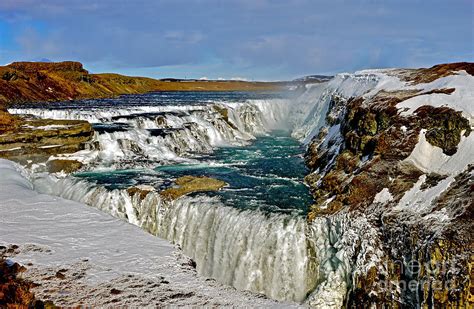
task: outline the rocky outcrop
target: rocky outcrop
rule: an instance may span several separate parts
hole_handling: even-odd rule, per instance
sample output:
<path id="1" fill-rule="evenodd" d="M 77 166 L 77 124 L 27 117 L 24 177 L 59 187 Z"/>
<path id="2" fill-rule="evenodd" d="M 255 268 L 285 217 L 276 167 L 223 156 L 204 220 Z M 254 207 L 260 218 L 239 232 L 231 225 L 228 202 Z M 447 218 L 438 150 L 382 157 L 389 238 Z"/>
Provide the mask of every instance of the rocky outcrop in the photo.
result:
<path id="1" fill-rule="evenodd" d="M 0 109 L 0 134 L 4 133 L 5 132 L 15 130 L 18 124 L 18 123 L 17 119 L 6 111 Z"/>
<path id="2" fill-rule="evenodd" d="M 132 197 L 136 195 L 138 196 L 140 200 L 144 200 L 149 193 L 154 192 L 155 192 L 155 188 L 153 186 L 143 185 L 139 185 L 137 186 L 131 187 L 127 189 L 127 193 L 128 193 L 130 197 Z"/>
<path id="3" fill-rule="evenodd" d="M 27 271 L 25 267 L 7 258 L 7 255 L 14 253 L 18 246 L 14 245 L 7 246 L 0 246 L 0 307 L 5 308 L 56 308 L 52 302 L 44 302 L 35 298 L 35 296 L 32 290 L 37 285 L 30 281 L 21 278 L 21 273 Z"/>
<path id="4" fill-rule="evenodd" d="M 99 98 L 131 93 L 141 93 L 154 90 L 157 90 L 157 81 L 152 79 L 128 77 L 114 74 L 91 74 L 83 68 L 82 64 L 78 62 L 67 61 L 56 63 L 16 62 L 0 68 L 0 102 L 7 104 L 26 102 L 45 101 L 56 101 L 77 99 L 84 98 Z"/>
<path id="5" fill-rule="evenodd" d="M 208 177 L 200 176 L 202 177 L 188 176 L 183 176 L 175 180 L 176 187 L 169 188 L 164 190 L 160 192 L 160 195 L 166 199 L 171 200 L 175 200 L 181 196 L 196 192 L 216 191 L 222 188 L 227 185 L 224 181 Z"/>
<path id="6" fill-rule="evenodd" d="M 471 120 L 448 103 L 443 106 L 431 106 L 429 97 L 438 95 L 449 96 L 457 90 L 452 88 L 430 89 L 417 88 L 412 85 L 432 82 L 462 70 L 474 75 L 474 64 L 462 63 L 436 66 L 430 69 L 408 70 L 387 70 L 387 76 L 395 76 L 409 85 L 396 90 L 381 89 L 369 95 L 344 98 L 333 94 L 325 120 L 326 124 L 309 144 L 305 159 L 311 173 L 305 178 L 316 201 L 308 215 L 308 222 L 324 217 L 338 225 L 339 215 L 345 214 L 354 220 L 364 218 L 376 232 L 369 235 L 362 235 L 349 260 L 353 269 L 348 281 L 349 291 L 346 297 L 346 307 L 387 306 L 391 307 L 466 308 L 473 305 L 473 266 L 474 230 L 474 189 L 473 165 L 461 172 L 454 170 L 440 174 L 422 169 L 408 159 L 423 135 L 430 147 L 440 149 L 444 159 L 456 155 L 461 141 L 471 137 Z M 408 113 L 402 113 L 397 104 L 416 98 L 426 98 L 426 103 Z M 364 246 L 364 238 L 370 241 L 384 253 L 377 256 Z M 371 262 L 364 271 L 355 271 L 366 264 L 367 257 Z"/>
<path id="7" fill-rule="evenodd" d="M 361 98 L 348 100 L 345 116 L 338 120 L 339 134 L 325 144 L 320 141 L 325 138 L 324 134 L 313 140 L 308 149 L 306 156 L 306 163 L 312 170 L 323 169 L 328 172 L 308 175 L 307 180 L 311 187 L 316 203 L 313 207 L 314 212 L 321 212 L 320 205 L 324 205 L 329 210 L 337 211 L 344 205 L 350 205 L 351 209 L 364 208 L 371 204 L 376 194 L 386 187 L 399 199 L 404 192 L 416 182 L 422 173 L 414 168 L 401 162 L 409 156 L 417 143 L 420 130 L 426 129 L 426 138 L 429 143 L 442 149 L 445 154 L 453 155 L 456 151 L 462 136 L 469 136 L 471 129 L 468 120 L 462 117 L 461 113 L 446 107 L 437 108 L 430 106 L 423 106 L 416 110 L 414 114 L 406 117 L 399 116 L 395 105 L 400 102 L 400 98 L 393 98 L 390 103 L 386 102 L 387 93 L 365 101 Z M 340 143 L 338 151 L 332 153 L 327 149 L 328 145 Z M 333 197 L 332 201 L 327 204 L 326 201 Z M 310 213 L 311 218 L 315 213 Z"/>
<path id="8" fill-rule="evenodd" d="M 6 158 L 26 165 L 37 162 L 44 162 L 51 156 L 67 153 L 71 153 L 85 149 L 86 144 L 92 139 L 94 132 L 91 125 L 85 121 L 37 119 L 26 117 L 16 119 L 17 125 L 15 129 L 11 128 L 0 135 L 0 157 Z M 79 168 L 78 163 L 55 160 L 47 164 L 55 172 L 60 170 L 71 171 Z"/>
<path id="9" fill-rule="evenodd" d="M 462 70 L 466 71 L 469 75 L 474 75 L 474 67 L 472 63 L 466 62 L 461 62 L 457 63 L 453 63 L 441 64 L 428 68 L 413 69 L 409 70 L 403 69 L 399 70 L 395 70 L 391 73 L 401 78 L 402 80 L 407 81 L 413 84 L 429 83 L 437 79 L 451 75 Z"/>

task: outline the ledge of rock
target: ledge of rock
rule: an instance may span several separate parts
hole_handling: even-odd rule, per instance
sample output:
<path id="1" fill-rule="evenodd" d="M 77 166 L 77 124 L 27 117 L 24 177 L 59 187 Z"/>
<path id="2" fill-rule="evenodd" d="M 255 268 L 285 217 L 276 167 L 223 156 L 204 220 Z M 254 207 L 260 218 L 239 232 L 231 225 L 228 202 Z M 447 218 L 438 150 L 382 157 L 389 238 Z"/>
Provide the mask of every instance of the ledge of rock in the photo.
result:
<path id="1" fill-rule="evenodd" d="M 43 162 L 53 155 L 76 152 L 85 149 L 85 144 L 92 139 L 94 132 L 91 125 L 87 121 L 69 120 L 57 120 L 41 119 L 21 118 L 17 117 L 15 121 L 16 125 L 15 127 L 10 126 L 9 130 L 0 132 L 0 157 L 6 158 L 24 164 L 34 162 Z"/>
<path id="2" fill-rule="evenodd" d="M 227 185 L 227 183 L 223 181 L 216 179 L 208 177 L 203 176 L 199 177 L 193 176 L 184 176 L 176 179 L 175 183 L 178 187 L 169 188 L 160 192 L 160 195 L 166 199 L 173 200 L 185 195 L 195 192 L 217 191 Z"/>
<path id="3" fill-rule="evenodd" d="M 132 197 L 138 194 L 140 199 L 141 200 L 145 199 L 148 194 L 155 191 L 155 189 L 153 186 L 145 185 L 140 185 L 132 187 L 131 187 L 127 189 L 127 193 Z"/>

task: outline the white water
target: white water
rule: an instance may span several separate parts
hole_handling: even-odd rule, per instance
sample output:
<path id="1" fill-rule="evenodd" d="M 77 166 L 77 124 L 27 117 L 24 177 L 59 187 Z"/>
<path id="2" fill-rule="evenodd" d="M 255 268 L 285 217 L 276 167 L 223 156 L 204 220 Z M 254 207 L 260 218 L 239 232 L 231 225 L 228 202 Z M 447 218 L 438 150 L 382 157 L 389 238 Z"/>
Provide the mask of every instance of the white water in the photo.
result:
<path id="1" fill-rule="evenodd" d="M 149 194 L 142 202 L 137 195 L 131 197 L 123 190 L 110 190 L 71 178 L 59 178 L 49 175 L 38 175 L 34 182 L 37 190 L 88 204 L 143 228 L 180 246 L 185 253 L 196 261 L 198 273 L 241 289 L 262 293 L 275 299 L 302 301 L 317 308 L 342 307 L 347 293 L 351 288 L 353 273 L 367 273 L 374 265 L 382 275 L 385 271 L 381 266 L 385 256 L 377 240 L 377 232 L 364 217 L 350 218 L 342 214 L 326 218 L 318 218 L 310 225 L 302 218 L 251 211 L 241 211 L 224 205 L 217 199 L 204 196 L 185 197 L 171 203 L 164 203 L 156 192 Z M 337 124 L 329 129 L 325 119 L 328 111 L 336 116 L 343 114 L 341 110 L 330 109 L 335 98 L 344 102 L 351 97 L 375 95 L 379 90 L 397 90 L 439 88 L 440 84 L 410 86 L 384 71 L 371 70 L 350 74 L 339 74 L 329 82 L 315 85 L 290 105 L 281 100 L 258 101 L 254 100 L 243 103 L 220 103 L 216 105 L 227 110 L 228 121 L 211 104 L 199 106 L 149 106 L 118 109 L 60 110 L 32 109 L 11 109 L 13 113 L 29 113 L 40 117 L 62 119 L 82 119 L 94 122 L 124 122 L 132 128 L 127 131 L 99 134 L 95 137 L 99 148 L 85 155 L 100 163 L 146 158 L 152 160 L 176 160 L 194 152 L 207 152 L 221 145 L 244 145 L 260 134 L 264 134 L 274 128 L 288 127 L 302 143 L 307 144 L 323 129 L 328 131 L 324 143 L 336 138 L 339 131 Z M 421 96 L 407 101 L 399 106 L 410 108 L 409 113 L 420 104 L 428 103 L 437 106 L 445 102 L 466 114 L 471 115 L 467 98 L 471 98 L 472 78 L 455 85 L 460 96 L 430 95 L 431 101 Z M 147 129 L 177 129 L 166 136 L 152 136 Z M 426 196 L 408 191 L 407 203 L 416 197 L 425 209 Z M 466 156 L 470 153 L 461 144 L 459 153 Z M 163 112 L 166 114 L 153 117 L 140 114 Z M 455 104 L 445 98 L 457 99 Z M 450 178 L 440 185 L 446 185 Z M 134 114 L 133 118 L 125 117 Z"/>
<path id="2" fill-rule="evenodd" d="M 39 285 L 35 290 L 35 295 L 40 299 L 49 299 L 59 306 L 66 307 L 76 307 L 80 304 L 85 304 L 89 307 L 134 307 L 138 308 L 155 306 L 188 307 L 206 306 L 213 307 L 229 306 L 241 308 L 257 307 L 262 308 L 297 307 L 291 303 L 282 304 L 248 293 L 243 293 L 197 276 L 182 262 L 189 262 L 168 241 L 149 235 L 136 227 L 83 204 L 35 192 L 25 170 L 13 162 L 0 158 L 0 245 L 7 246 L 14 244 L 20 246 L 10 259 L 23 265 L 33 265 L 21 276 Z M 51 279 L 59 269 L 66 270 L 66 278 L 62 280 Z M 112 287 L 121 291 L 119 297 L 110 293 Z"/>
<path id="3" fill-rule="evenodd" d="M 41 192 L 88 204 L 143 228 L 149 232 L 179 245 L 185 254 L 195 260 L 200 275 L 217 279 L 219 282 L 233 286 L 240 290 L 248 290 L 264 294 L 274 299 L 285 300 L 304 301 L 306 297 L 315 287 L 318 280 L 318 270 L 319 262 L 314 254 L 315 250 L 308 239 L 309 227 L 303 217 L 293 217 L 277 214 L 267 214 L 257 211 L 242 211 L 223 205 L 218 199 L 205 196 L 185 197 L 169 203 L 162 200 L 157 193 L 149 193 L 143 201 L 136 195 L 131 198 L 125 190 L 107 190 L 84 181 L 68 178 L 57 178 L 51 175 L 37 175 L 34 180 L 35 188 Z"/>
<path id="4" fill-rule="evenodd" d="M 256 211 L 241 211 L 223 205 L 218 199 L 202 196 L 181 198 L 171 203 L 164 203 L 157 193 L 150 193 L 142 202 L 137 195 L 131 197 L 123 190 L 110 190 L 76 179 L 41 175 L 33 182 L 38 191 L 85 203 L 139 226 L 153 234 L 163 237 L 180 246 L 184 253 L 196 261 L 198 273 L 241 289 L 262 293 L 274 299 L 304 301 L 314 307 L 341 307 L 351 283 L 350 274 L 354 271 L 366 271 L 365 266 L 375 264 L 381 252 L 374 243 L 360 238 L 369 231 L 365 222 L 350 222 L 343 218 L 325 219 L 321 217 L 308 226 L 305 218 L 263 213 Z M 327 124 L 325 119 L 334 97 L 344 101 L 354 96 L 360 96 L 372 89 L 381 89 L 384 83 L 383 74 L 375 71 L 362 74 L 340 74 L 329 82 L 313 86 L 292 105 L 281 100 L 259 101 L 254 100 L 243 103 L 220 103 L 216 106 L 227 109 L 227 120 L 213 105 L 193 106 L 151 106 L 111 110 L 105 109 L 75 111 L 35 109 L 10 111 L 14 113 L 27 113 L 42 117 L 65 119 L 82 119 L 94 122 L 123 122 L 131 127 L 128 131 L 97 134 L 98 149 L 88 154 L 99 163 L 145 158 L 153 160 L 174 160 L 187 157 L 192 152 L 207 152 L 221 145 L 242 145 L 274 128 L 289 127 L 295 137 L 306 144 Z M 152 136 L 147 129 L 176 129 L 165 136 Z M 361 263 L 354 266 L 351 262 L 357 254 L 363 255 L 365 251 L 375 253 L 360 258 Z M 361 254 L 353 248 L 358 244 L 365 246 Z M 153 117 L 143 113 L 166 112 Z"/>
<path id="5" fill-rule="evenodd" d="M 138 226 L 153 234 L 164 238 L 180 246 L 184 253 L 196 261 L 197 270 L 200 275 L 217 279 L 221 283 L 232 285 L 238 289 L 261 293 L 278 300 L 308 301 L 310 305 L 337 307 L 341 306 L 348 288 L 347 274 L 350 270 L 348 259 L 341 253 L 337 259 L 333 246 L 338 237 L 338 228 L 324 218 L 308 225 L 304 217 L 295 217 L 278 214 L 267 214 L 257 211 L 241 211 L 224 205 L 216 198 L 202 196 L 181 198 L 171 203 L 165 203 L 157 193 L 150 193 L 143 201 L 136 195 L 131 198 L 125 190 L 108 190 L 85 181 L 72 178 L 57 178 L 51 175 L 35 175 L 34 184 L 38 191 L 85 203 Z M 99 147 L 93 151 L 79 154 L 89 161 L 106 165 L 128 160 L 136 164 L 134 158 L 146 158 L 154 161 L 177 160 L 193 152 L 204 153 L 223 145 L 244 145 L 257 136 L 285 126 L 293 131 L 293 135 L 306 143 L 325 125 L 325 117 L 333 95 L 344 95 L 346 78 L 340 78 L 339 84 L 321 84 L 310 89 L 295 103 L 282 100 L 251 100 L 244 103 L 219 103 L 217 107 L 227 110 L 227 120 L 212 104 L 200 106 L 148 106 L 119 109 L 59 110 L 37 109 L 9 110 L 14 113 L 31 114 L 44 118 L 69 119 L 79 119 L 103 123 L 117 122 L 125 123 L 130 127 L 125 131 L 96 134 L 95 141 Z M 147 129 L 176 129 L 163 136 L 152 136 Z M 151 116 L 144 113 L 163 113 Z"/>
<path id="6" fill-rule="evenodd" d="M 88 152 L 84 151 L 79 156 L 73 155 L 75 159 L 88 163 L 93 162 L 97 165 L 118 166 L 137 165 L 137 160 L 146 160 L 154 162 L 173 161 L 181 161 L 187 159 L 194 153 L 209 153 L 216 147 L 230 145 L 246 145 L 258 135 L 263 135 L 274 129 L 280 129 L 286 125 L 284 120 L 288 115 L 290 106 L 288 101 L 280 99 L 270 100 L 251 100 L 241 103 L 217 103 L 198 106 L 182 106 L 178 105 L 133 107 L 113 109 L 91 108 L 78 110 L 66 109 L 46 109 L 40 108 L 12 109 L 8 110 L 15 114 L 28 114 L 43 118 L 81 120 L 108 125 L 122 125 L 124 129 L 108 132 L 96 133 Z M 163 130 L 163 134 L 153 135 L 153 129 Z"/>

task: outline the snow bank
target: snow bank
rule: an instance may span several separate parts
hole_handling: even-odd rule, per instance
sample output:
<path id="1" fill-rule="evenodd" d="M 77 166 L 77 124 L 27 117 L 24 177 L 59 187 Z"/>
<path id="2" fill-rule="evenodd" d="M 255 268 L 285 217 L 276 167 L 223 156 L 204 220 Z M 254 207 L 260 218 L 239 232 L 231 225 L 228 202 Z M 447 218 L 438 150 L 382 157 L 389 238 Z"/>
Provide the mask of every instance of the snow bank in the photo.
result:
<path id="1" fill-rule="evenodd" d="M 419 107 L 425 105 L 430 105 L 436 107 L 446 106 L 452 108 L 457 111 L 462 111 L 464 117 L 465 117 L 471 121 L 471 125 L 474 125 L 474 77 L 463 71 L 461 71 L 456 74 L 437 79 L 431 83 L 421 84 L 409 88 L 421 89 L 426 92 L 438 89 L 455 88 L 454 92 L 450 94 L 433 94 L 417 96 L 406 100 L 398 104 L 397 107 L 401 109 L 408 109 L 401 114 L 403 115 L 412 113 Z"/>
<path id="2" fill-rule="evenodd" d="M 474 133 L 471 133 L 468 137 L 462 136 L 456 153 L 451 156 L 444 154 L 441 148 L 432 145 L 425 139 L 426 130 L 420 130 L 419 140 L 412 152 L 404 161 L 411 163 L 422 171 L 426 173 L 432 172 L 444 175 L 454 175 L 466 169 L 467 165 L 474 163 Z"/>

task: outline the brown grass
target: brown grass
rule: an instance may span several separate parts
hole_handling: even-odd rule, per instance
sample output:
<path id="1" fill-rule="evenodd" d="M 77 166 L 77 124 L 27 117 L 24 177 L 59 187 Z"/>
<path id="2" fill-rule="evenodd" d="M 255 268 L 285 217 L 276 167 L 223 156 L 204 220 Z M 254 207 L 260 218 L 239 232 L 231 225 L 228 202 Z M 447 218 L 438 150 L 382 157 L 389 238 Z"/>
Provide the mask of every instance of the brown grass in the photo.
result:
<path id="1" fill-rule="evenodd" d="M 445 77 L 454 74 L 459 71 L 464 70 L 470 75 L 474 75 L 474 63 L 464 62 L 460 62 L 458 63 L 454 63 L 442 64 L 436 65 L 430 68 L 425 68 L 410 70 L 396 70 L 395 73 L 400 76 L 402 80 L 410 82 L 413 84 L 429 83 L 439 78 Z"/>

